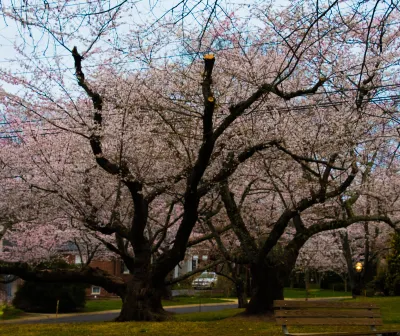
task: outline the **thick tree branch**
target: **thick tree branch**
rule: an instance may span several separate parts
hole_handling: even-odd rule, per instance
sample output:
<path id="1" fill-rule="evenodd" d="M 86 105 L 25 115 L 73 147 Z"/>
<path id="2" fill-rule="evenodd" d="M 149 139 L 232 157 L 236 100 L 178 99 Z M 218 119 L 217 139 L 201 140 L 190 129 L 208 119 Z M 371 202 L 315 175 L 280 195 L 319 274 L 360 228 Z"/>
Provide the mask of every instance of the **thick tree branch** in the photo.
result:
<path id="1" fill-rule="evenodd" d="M 316 204 L 323 202 L 327 199 L 335 197 L 341 194 L 350 186 L 354 179 L 358 171 L 358 168 L 355 162 L 352 165 L 352 169 L 348 176 L 342 184 L 335 189 L 329 192 L 325 193 L 321 199 L 321 193 L 316 193 L 318 194 L 311 197 L 303 198 L 297 205 L 290 209 L 286 209 L 275 223 L 272 230 L 263 245 L 259 254 L 257 263 L 263 264 L 268 254 L 276 244 L 284 232 L 290 220 L 302 212 Z"/>
<path id="2" fill-rule="evenodd" d="M 51 270 L 53 269 L 37 269 L 25 263 L 15 262 L 5 262 L 3 260 L 0 264 L 0 274 L 11 274 L 19 277 L 24 280 L 29 281 L 54 282 L 88 283 L 94 285 L 102 287 L 111 293 L 114 293 L 121 296 L 125 293 L 125 284 L 122 279 L 112 275 L 109 273 L 98 268 L 85 267 L 85 268 L 79 270 L 63 269 Z"/>
<path id="3" fill-rule="evenodd" d="M 231 229 L 232 229 L 232 225 L 227 225 L 222 228 L 216 229 L 215 232 L 213 232 L 209 234 L 204 235 L 200 237 L 189 241 L 187 245 L 187 247 L 191 247 L 205 241 L 215 238 L 216 233 L 217 234 L 219 235 L 228 231 Z"/>
<path id="4" fill-rule="evenodd" d="M 273 85 L 265 83 L 261 86 L 248 98 L 235 105 L 232 105 L 229 109 L 230 113 L 218 127 L 213 134 L 216 140 L 229 126 L 259 99 L 265 95 L 269 93 L 273 93 L 278 96 L 286 100 L 289 100 L 293 98 L 307 94 L 315 93 L 318 89 L 318 88 L 322 86 L 326 80 L 325 78 L 320 78 L 316 84 L 311 87 L 307 89 L 297 90 L 292 92 L 286 93 L 283 92 L 278 89 L 277 85 Z"/>
<path id="5" fill-rule="evenodd" d="M 224 201 L 225 208 L 235 234 L 240 241 L 241 247 L 246 255 L 249 259 L 253 259 L 257 255 L 258 249 L 254 238 L 247 229 L 233 195 L 229 189 L 228 183 L 229 182 L 225 181 L 220 184 L 220 193 L 223 203 Z"/>
<path id="6" fill-rule="evenodd" d="M 77 80 L 79 85 L 83 88 L 86 93 L 92 100 L 93 106 L 95 110 L 93 118 L 94 119 L 95 127 L 90 136 L 90 144 L 97 163 L 107 172 L 113 175 L 120 175 L 121 180 L 127 187 L 132 197 L 135 209 L 131 231 L 129 237 L 133 244 L 133 247 L 140 253 L 148 243 L 143 234 L 147 222 L 148 214 L 148 202 L 144 199 L 142 191 L 143 185 L 134 178 L 130 171 L 126 162 L 121 161 L 119 165 L 105 158 L 102 148 L 101 138 L 101 134 L 103 118 L 102 114 L 103 100 L 99 93 L 90 88 L 88 84 L 85 80 L 84 74 L 82 70 L 82 62 L 83 58 L 78 52 L 75 46 L 72 51 L 72 55 L 74 59 Z"/>
<path id="7" fill-rule="evenodd" d="M 215 99 L 211 89 L 212 79 L 212 73 L 215 61 L 214 55 L 210 54 L 204 56 L 205 69 L 204 70 L 202 86 L 202 90 L 204 102 L 203 126 L 203 141 L 205 141 L 213 135 L 213 117 L 215 106 Z"/>
<path id="8" fill-rule="evenodd" d="M 240 153 L 239 153 L 235 159 L 234 152 L 230 152 L 221 169 L 211 180 L 204 183 L 198 190 L 199 195 L 203 196 L 216 184 L 221 182 L 225 180 L 234 173 L 240 164 L 251 158 L 254 154 L 258 152 L 274 146 L 279 142 L 276 140 L 272 140 L 272 141 L 260 143 L 250 147 L 246 148 Z"/>

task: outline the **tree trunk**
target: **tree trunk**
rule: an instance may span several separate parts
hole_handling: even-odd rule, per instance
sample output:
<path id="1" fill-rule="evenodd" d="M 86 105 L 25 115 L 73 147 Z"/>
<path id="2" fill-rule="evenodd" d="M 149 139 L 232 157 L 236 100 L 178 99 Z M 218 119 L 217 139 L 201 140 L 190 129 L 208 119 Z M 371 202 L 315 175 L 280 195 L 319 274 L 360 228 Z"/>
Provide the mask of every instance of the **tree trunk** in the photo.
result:
<path id="1" fill-rule="evenodd" d="M 115 320 L 119 322 L 132 321 L 160 321 L 165 319 L 168 313 L 163 309 L 161 300 L 163 292 L 162 288 L 156 288 L 149 283 L 139 281 L 132 279 L 127 285 L 126 293 L 122 298 L 123 303 L 120 314 Z"/>
<path id="2" fill-rule="evenodd" d="M 252 293 L 250 301 L 246 309 L 246 313 L 251 315 L 258 314 L 273 314 L 273 300 L 283 300 L 283 293 L 285 277 L 287 277 L 290 273 L 291 269 L 287 272 L 280 272 L 279 267 L 269 266 L 260 267 L 256 265 L 251 266 L 252 278 Z"/>
<path id="3" fill-rule="evenodd" d="M 243 279 L 238 279 L 236 282 L 236 290 L 238 301 L 238 308 L 246 308 L 247 306 L 247 299 L 245 281 L 244 283 Z"/>
<path id="4" fill-rule="evenodd" d="M 294 278 L 295 277 L 291 276 L 290 281 L 290 288 L 293 289 L 294 287 Z"/>
<path id="5" fill-rule="evenodd" d="M 305 287 L 306 296 L 305 298 L 307 302 L 309 296 L 310 278 L 309 270 L 307 267 L 305 270 Z"/>

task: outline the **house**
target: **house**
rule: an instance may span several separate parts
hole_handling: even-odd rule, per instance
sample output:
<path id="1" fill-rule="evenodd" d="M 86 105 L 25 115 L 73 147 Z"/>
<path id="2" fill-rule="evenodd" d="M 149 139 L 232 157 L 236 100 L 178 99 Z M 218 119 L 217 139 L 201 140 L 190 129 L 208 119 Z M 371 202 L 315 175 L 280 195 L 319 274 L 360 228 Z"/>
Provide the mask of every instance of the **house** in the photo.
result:
<path id="1" fill-rule="evenodd" d="M 206 249 L 195 249 L 193 248 L 188 250 L 184 259 L 174 269 L 170 276 L 173 278 L 179 277 L 200 267 L 208 261 L 209 257 Z M 115 276 L 129 277 L 129 271 L 125 266 L 121 259 L 114 257 L 109 259 L 94 259 L 90 262 L 90 266 L 99 268 L 106 271 Z M 81 256 L 78 249 L 75 244 L 71 242 L 60 248 L 60 252 L 64 255 L 66 261 L 70 264 L 80 265 L 86 262 L 85 257 Z M 23 280 L 19 279 L 8 284 L 5 284 L 0 287 L 0 302 L 3 301 L 11 302 L 22 281 Z M 108 298 L 115 297 L 116 295 L 108 292 L 104 289 L 98 286 L 91 285 L 86 290 L 86 296 L 89 298 Z M 2 242 L 0 239 L 0 251 L 2 251 Z"/>
<path id="2" fill-rule="evenodd" d="M 18 289 L 19 285 L 23 284 L 21 279 L 17 279 L 17 280 L 10 282 L 11 283 L 0 284 L 0 304 L 6 302 L 11 302 L 14 297 L 14 296 Z M 7 275 L 3 276 L 0 275 L 0 277 L 4 280 L 12 279 L 12 277 Z M 1 238 L 0 243 L 0 252 L 3 251 L 3 241 Z"/>
<path id="3" fill-rule="evenodd" d="M 209 257 L 207 254 L 207 250 L 201 249 L 189 249 L 184 260 L 179 263 L 171 274 L 171 278 L 177 278 L 200 267 L 208 261 Z M 90 262 L 90 266 L 99 268 L 108 272 L 113 275 L 125 277 L 129 277 L 129 271 L 125 266 L 121 259 L 117 258 L 111 258 L 113 259 L 105 260 L 95 259 Z M 100 287 L 91 285 L 86 291 L 87 298 L 107 298 L 116 297 L 116 295 L 108 292 L 104 289 Z M 71 247 L 67 259 L 69 263 L 78 265 L 82 263 L 81 258 L 77 250 Z"/>

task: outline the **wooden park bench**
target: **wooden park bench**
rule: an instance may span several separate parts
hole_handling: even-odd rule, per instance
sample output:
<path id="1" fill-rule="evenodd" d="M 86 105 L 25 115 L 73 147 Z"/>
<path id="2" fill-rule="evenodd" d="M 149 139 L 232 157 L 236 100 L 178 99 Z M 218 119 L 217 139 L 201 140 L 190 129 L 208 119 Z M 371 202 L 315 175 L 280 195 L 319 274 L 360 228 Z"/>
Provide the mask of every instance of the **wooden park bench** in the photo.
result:
<path id="1" fill-rule="evenodd" d="M 278 300 L 274 302 L 276 323 L 282 326 L 283 333 L 287 336 L 332 336 L 355 335 L 381 335 L 400 336 L 400 330 L 376 330 L 376 326 L 382 326 L 382 321 L 379 307 L 375 304 L 369 303 L 356 303 L 336 301 L 295 301 Z M 345 332 L 326 332 L 300 333 L 292 333 L 288 331 L 287 326 L 294 326 L 306 325 L 323 326 L 361 326 L 370 327 L 370 329 L 365 328 L 365 330 Z"/>

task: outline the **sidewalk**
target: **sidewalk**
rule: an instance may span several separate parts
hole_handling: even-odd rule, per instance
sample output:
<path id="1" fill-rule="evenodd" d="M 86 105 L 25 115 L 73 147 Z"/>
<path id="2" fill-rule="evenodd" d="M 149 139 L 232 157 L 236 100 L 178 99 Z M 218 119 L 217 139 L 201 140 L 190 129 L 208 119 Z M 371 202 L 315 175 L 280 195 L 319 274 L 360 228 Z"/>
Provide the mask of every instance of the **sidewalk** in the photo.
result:
<path id="1" fill-rule="evenodd" d="M 120 308 L 116 310 L 112 310 L 93 312 L 87 312 L 60 314 L 44 314 L 28 313 L 24 316 L 19 318 L 1 321 L 0 319 L 0 325 L 3 324 L 17 323 L 23 321 L 32 321 L 33 323 L 38 320 L 51 319 L 55 319 L 67 317 L 104 314 L 111 313 L 116 313 L 120 312 Z M 202 307 L 213 306 L 228 306 L 239 302 L 237 299 L 232 299 L 230 302 L 216 303 L 201 304 Z M 314 301 L 351 299 L 351 296 L 344 297 L 328 297 L 312 298 L 308 298 L 309 301 Z M 178 305 L 166 306 L 163 308 L 176 308 L 195 307 L 201 305 L 199 304 L 192 304 L 188 305 Z M 304 301 L 306 298 L 288 298 L 285 300 L 299 300 Z"/>
<path id="2" fill-rule="evenodd" d="M 25 313 L 28 314 L 22 317 L 8 320 L 3 320 L 5 321 L 0 320 L 0 325 L 3 324 L 17 323 L 21 321 L 30 321 L 34 322 L 35 320 L 52 319 L 77 316 L 94 315 L 112 313 L 116 313 L 120 312 L 120 308 L 116 310 L 112 310 L 93 312 L 84 312 L 57 314 L 59 315 L 53 314 L 45 314 L 29 313 Z M 216 303 L 201 304 L 202 307 L 211 306 L 222 306 L 235 304 L 239 303 L 237 299 L 232 299 L 230 302 Z M 199 306 L 199 304 L 192 304 L 188 305 L 180 305 L 164 306 L 164 308 L 183 308 L 188 307 Z"/>

